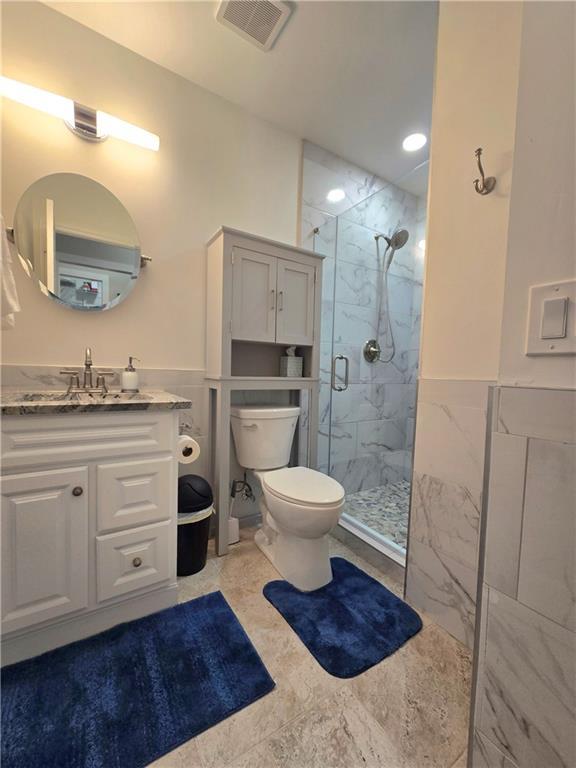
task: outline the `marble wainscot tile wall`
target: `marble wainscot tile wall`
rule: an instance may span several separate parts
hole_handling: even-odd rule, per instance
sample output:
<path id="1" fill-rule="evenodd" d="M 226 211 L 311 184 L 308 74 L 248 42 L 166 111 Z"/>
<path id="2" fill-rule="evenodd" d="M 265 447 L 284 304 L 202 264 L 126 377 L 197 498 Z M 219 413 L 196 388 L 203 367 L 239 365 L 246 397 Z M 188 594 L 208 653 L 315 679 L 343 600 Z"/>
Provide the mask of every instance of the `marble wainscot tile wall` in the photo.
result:
<path id="1" fill-rule="evenodd" d="M 165 390 L 191 401 L 191 408 L 179 410 L 180 432 L 194 437 L 200 445 L 201 455 L 193 465 L 179 465 L 181 474 L 194 473 L 209 479 L 210 465 L 209 458 L 208 403 L 203 370 L 149 369 L 140 367 L 140 389 Z M 3 365 L 0 369 L 2 390 L 7 391 L 39 391 L 46 390 L 61 391 L 67 388 L 67 377 L 60 375 L 60 371 L 64 366 L 35 366 Z M 107 385 L 111 391 L 120 389 L 121 368 L 113 369 L 100 365 L 103 369 L 114 370 L 115 375 L 107 379 Z M 94 370 L 98 369 L 98 355 L 96 350 Z M 81 368 L 80 364 L 71 368 Z"/>
<path id="2" fill-rule="evenodd" d="M 491 440 L 490 473 L 487 509 L 483 583 L 473 726 L 474 744 L 471 764 L 473 768 L 574 768 L 576 760 L 576 391 L 527 388 L 497 387 Z"/>
<path id="3" fill-rule="evenodd" d="M 409 479 L 411 472 L 411 455 L 418 358 L 423 259 L 416 245 L 424 236 L 426 202 L 310 143 L 305 143 L 302 212 L 302 242 L 325 254 L 322 305 L 321 382 L 320 397 L 319 468 L 340 480 L 349 494 Z M 397 351 L 393 362 L 367 364 L 362 355 L 363 342 L 377 336 L 377 316 L 383 276 L 376 255 L 375 233 L 389 234 L 402 225 L 410 231 L 410 243 L 396 255 L 389 274 L 390 307 L 383 301 L 381 311 L 380 343 L 385 351 L 389 343 L 386 319 L 390 310 Z M 337 394 L 330 388 L 332 354 L 346 355 L 350 362 L 349 388 Z M 345 198 L 337 204 L 326 201 L 326 193 L 335 187 L 344 190 Z M 310 237 L 315 226 L 320 228 L 315 238 Z"/>
<path id="4" fill-rule="evenodd" d="M 406 583 L 406 595 L 411 604 L 426 611 L 452 635 L 471 648 L 474 640 L 480 521 L 484 468 L 485 440 L 489 383 L 474 381 L 424 380 L 419 383 L 409 544 Z"/>

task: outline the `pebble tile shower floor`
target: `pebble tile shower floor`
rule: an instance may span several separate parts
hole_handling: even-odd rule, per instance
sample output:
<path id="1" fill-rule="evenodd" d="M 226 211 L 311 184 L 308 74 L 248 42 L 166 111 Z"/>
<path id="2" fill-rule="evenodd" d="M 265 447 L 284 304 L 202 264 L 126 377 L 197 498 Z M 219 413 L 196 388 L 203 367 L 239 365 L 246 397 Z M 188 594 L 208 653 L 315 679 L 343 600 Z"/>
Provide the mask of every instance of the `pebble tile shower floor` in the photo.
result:
<path id="1" fill-rule="evenodd" d="M 410 494 L 410 482 L 402 480 L 396 483 L 392 483 L 346 495 L 345 513 L 366 526 L 376 533 L 406 549 L 408 518 Z"/>
<path id="2" fill-rule="evenodd" d="M 469 651 L 421 613 L 425 628 L 396 653 L 356 678 L 345 680 L 332 677 L 321 668 L 275 608 L 263 596 L 262 587 L 279 576 L 253 542 L 254 529 L 243 529 L 240 543 L 231 547 L 229 555 L 219 559 L 211 553 L 203 572 L 179 580 L 181 603 L 219 588 L 235 612 L 277 685 L 272 693 L 153 763 L 154 768 L 459 768 L 465 766 L 470 685 L 470 658 Z M 345 557 L 400 595 L 402 586 L 376 570 L 339 541 L 330 538 L 331 554 Z"/>

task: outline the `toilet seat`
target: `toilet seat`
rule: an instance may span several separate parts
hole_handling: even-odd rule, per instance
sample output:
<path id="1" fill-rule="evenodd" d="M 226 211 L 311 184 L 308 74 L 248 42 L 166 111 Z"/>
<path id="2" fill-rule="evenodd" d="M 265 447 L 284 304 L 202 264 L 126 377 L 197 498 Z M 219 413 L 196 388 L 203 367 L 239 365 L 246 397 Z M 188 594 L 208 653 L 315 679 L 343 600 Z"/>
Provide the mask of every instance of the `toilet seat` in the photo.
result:
<path id="1" fill-rule="evenodd" d="M 260 479 L 266 491 L 273 496 L 284 501 L 307 507 L 322 509 L 340 504 L 344 498 L 344 488 L 335 480 L 318 471 L 305 467 L 287 467 L 262 473 Z"/>

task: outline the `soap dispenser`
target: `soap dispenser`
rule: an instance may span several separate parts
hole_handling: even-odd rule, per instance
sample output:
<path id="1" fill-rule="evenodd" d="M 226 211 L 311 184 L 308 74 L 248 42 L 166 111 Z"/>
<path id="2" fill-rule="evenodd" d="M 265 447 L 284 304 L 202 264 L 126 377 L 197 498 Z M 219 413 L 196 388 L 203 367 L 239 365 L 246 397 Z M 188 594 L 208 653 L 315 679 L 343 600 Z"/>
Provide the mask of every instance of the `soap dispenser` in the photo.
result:
<path id="1" fill-rule="evenodd" d="M 128 365 L 122 373 L 121 382 L 121 391 L 127 393 L 135 393 L 139 392 L 139 375 L 133 364 L 133 360 L 139 360 L 137 357 L 129 356 Z"/>

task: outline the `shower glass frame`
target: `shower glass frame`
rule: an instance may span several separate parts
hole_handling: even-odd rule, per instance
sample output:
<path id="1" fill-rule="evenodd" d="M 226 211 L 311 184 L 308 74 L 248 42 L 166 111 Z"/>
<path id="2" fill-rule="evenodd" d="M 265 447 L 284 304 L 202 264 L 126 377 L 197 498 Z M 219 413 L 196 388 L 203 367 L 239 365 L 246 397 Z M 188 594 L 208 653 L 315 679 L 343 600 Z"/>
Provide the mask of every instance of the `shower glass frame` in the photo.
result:
<path id="1" fill-rule="evenodd" d="M 335 478 L 345 486 L 347 501 L 340 525 L 401 564 L 405 565 L 412 480 L 414 434 L 424 256 L 419 244 L 425 237 L 426 196 L 419 198 L 391 184 L 387 185 L 315 230 L 314 250 L 325 255 L 322 301 L 320 412 L 318 469 Z M 376 335 L 378 290 L 383 290 L 383 264 L 377 265 L 375 234 L 391 235 L 400 228 L 408 229 L 410 237 L 405 247 L 396 252 L 389 273 L 390 307 L 383 296 L 383 312 L 389 311 L 397 339 L 397 357 L 389 363 L 365 361 L 361 353 L 365 342 Z M 380 343 L 383 357 L 387 355 L 388 345 L 386 316 L 381 315 Z M 347 376 L 340 355 L 346 358 Z"/>

